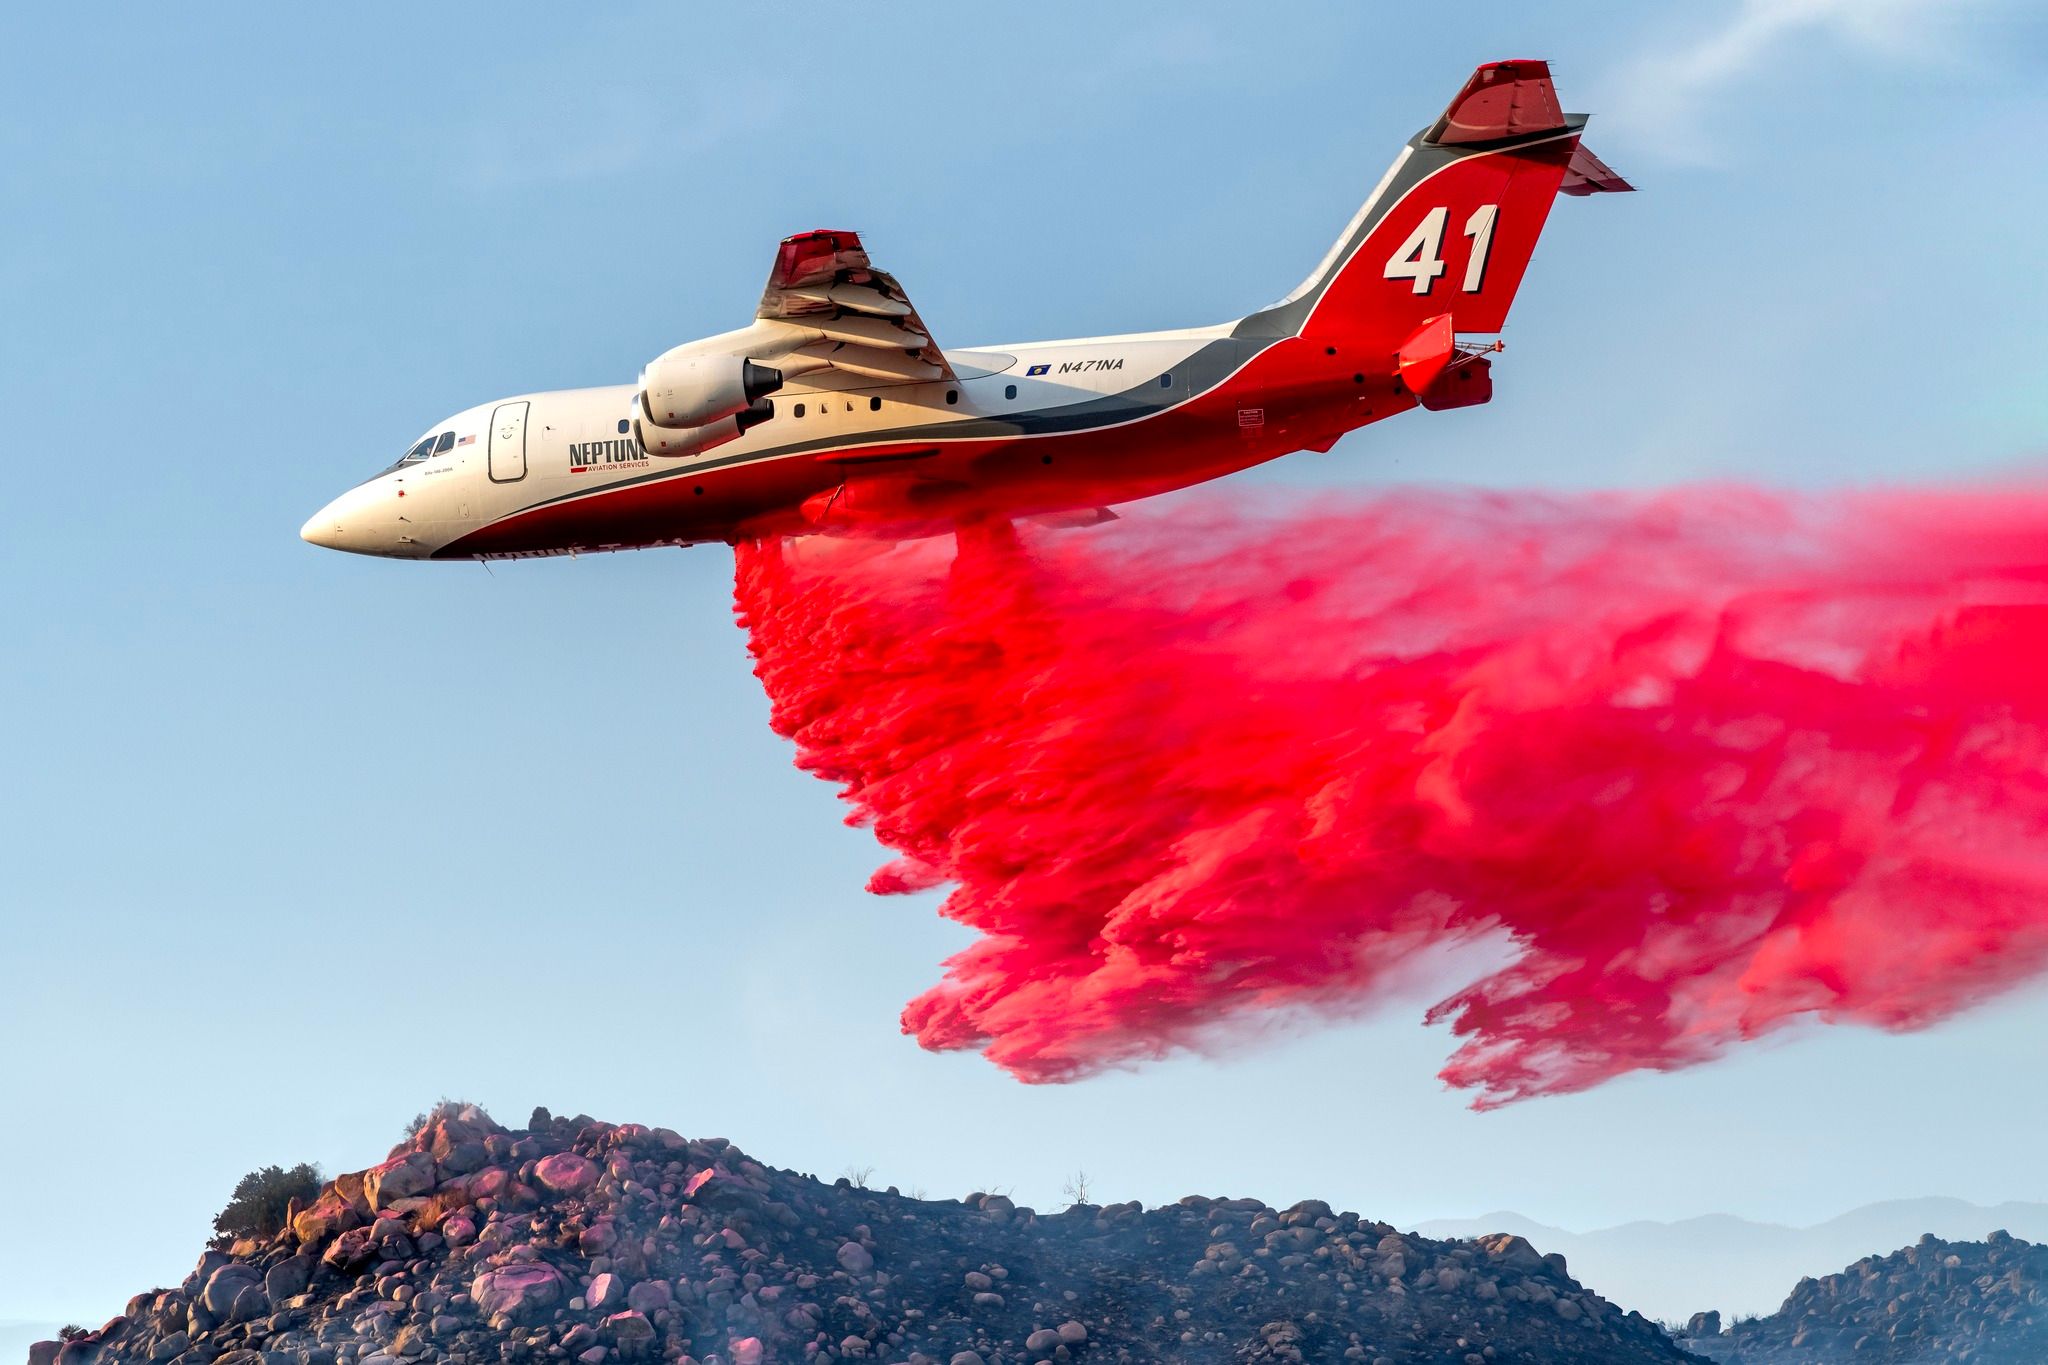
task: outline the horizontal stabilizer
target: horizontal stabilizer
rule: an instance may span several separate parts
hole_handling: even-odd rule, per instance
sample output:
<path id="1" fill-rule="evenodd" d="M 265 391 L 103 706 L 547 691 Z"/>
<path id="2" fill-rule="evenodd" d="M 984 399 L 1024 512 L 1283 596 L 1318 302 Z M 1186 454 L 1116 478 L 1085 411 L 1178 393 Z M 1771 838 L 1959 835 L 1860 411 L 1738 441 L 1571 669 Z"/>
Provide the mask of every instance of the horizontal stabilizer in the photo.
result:
<path id="1" fill-rule="evenodd" d="M 1429 145 L 1450 146 L 1485 143 L 1561 130 L 1567 126 L 1554 89 L 1547 63 L 1539 60 L 1510 60 L 1480 65 L 1423 140 Z"/>
<path id="2" fill-rule="evenodd" d="M 1632 192 L 1634 187 L 1610 168 L 1581 142 L 1574 150 L 1573 155 L 1558 191 L 1565 195 L 1582 196 L 1605 192 Z"/>

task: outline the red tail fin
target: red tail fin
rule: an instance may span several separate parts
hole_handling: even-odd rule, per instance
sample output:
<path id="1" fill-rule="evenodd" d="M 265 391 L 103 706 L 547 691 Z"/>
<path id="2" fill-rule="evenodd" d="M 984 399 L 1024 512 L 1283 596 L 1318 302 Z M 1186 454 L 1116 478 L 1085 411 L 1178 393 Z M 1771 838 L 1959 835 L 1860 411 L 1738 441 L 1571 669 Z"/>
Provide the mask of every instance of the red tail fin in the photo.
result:
<path id="1" fill-rule="evenodd" d="M 1447 314 L 1456 333 L 1495 332 L 1501 328 L 1553 202 L 1573 163 L 1584 118 L 1562 113 L 1545 62 L 1507 61 L 1480 66 L 1435 124 L 1412 140 L 1317 274 L 1288 300 L 1247 321 L 1247 331 L 1290 333 L 1393 351 L 1431 319 Z M 1616 189 L 1627 185 L 1592 159 Z"/>

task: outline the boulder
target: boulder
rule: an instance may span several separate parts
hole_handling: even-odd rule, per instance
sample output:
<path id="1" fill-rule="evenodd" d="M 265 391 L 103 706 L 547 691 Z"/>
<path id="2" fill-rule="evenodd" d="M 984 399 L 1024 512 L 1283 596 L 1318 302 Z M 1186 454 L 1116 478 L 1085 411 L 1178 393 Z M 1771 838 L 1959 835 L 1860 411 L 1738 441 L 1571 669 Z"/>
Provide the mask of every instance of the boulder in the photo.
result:
<path id="1" fill-rule="evenodd" d="M 1071 1320 L 1060 1325 L 1056 1330 L 1061 1343 L 1071 1347 L 1083 1344 L 1089 1339 L 1086 1326 L 1079 1321 Z"/>
<path id="2" fill-rule="evenodd" d="M 673 1289 L 666 1280 L 652 1279 L 633 1284 L 626 1297 L 627 1308 L 637 1312 L 650 1315 L 670 1307 L 673 1301 Z"/>
<path id="3" fill-rule="evenodd" d="M 438 1173 L 434 1158 L 426 1152 L 414 1151 L 385 1162 L 363 1174 L 364 1199 L 373 1211 L 381 1211 L 390 1207 L 394 1201 L 424 1196 L 432 1191 L 438 1182 Z"/>
<path id="4" fill-rule="evenodd" d="M 575 1196 L 584 1193 L 596 1184 L 600 1173 L 594 1163 L 573 1152 L 561 1152 L 541 1159 L 535 1167 L 534 1178 L 542 1187 L 559 1196 Z"/>
<path id="5" fill-rule="evenodd" d="M 1062 1344 L 1057 1329 L 1043 1328 L 1032 1332 L 1026 1337 L 1025 1348 L 1033 1357 L 1050 1357 Z"/>
<path id="6" fill-rule="evenodd" d="M 198 1300 L 214 1318 L 231 1322 L 230 1311 L 238 1295 L 250 1285 L 261 1285 L 263 1278 L 262 1272 L 255 1267 L 244 1263 L 229 1263 L 218 1268 L 209 1276 L 201 1290 Z"/>
<path id="7" fill-rule="evenodd" d="M 431 1154 L 442 1166 L 459 1174 L 466 1169 L 473 1170 L 476 1166 L 464 1166 L 472 1149 L 477 1156 L 476 1165 L 481 1165 L 486 1141 L 504 1131 L 476 1106 L 468 1105 L 457 1110 L 438 1112 L 416 1137 L 415 1145 Z"/>
<path id="8" fill-rule="evenodd" d="M 441 1225 L 439 1231 L 441 1235 L 451 1247 L 461 1247 L 475 1239 L 477 1229 L 475 1221 L 465 1214 L 455 1214 L 447 1218 Z"/>
<path id="9" fill-rule="evenodd" d="M 350 1172 L 337 1175 L 332 1183 L 333 1190 L 342 1199 L 357 1208 L 359 1212 L 367 1214 L 370 1210 L 365 1194 L 365 1182 L 368 1172 Z"/>
<path id="10" fill-rule="evenodd" d="M 510 1173 L 501 1166 L 488 1166 L 463 1178 L 465 1190 L 472 1201 L 501 1198 L 508 1192 L 512 1183 Z"/>
<path id="11" fill-rule="evenodd" d="M 237 1294 L 224 1320 L 228 1324 L 248 1323 L 271 1313 L 271 1305 L 262 1281 L 249 1281 Z"/>
<path id="12" fill-rule="evenodd" d="M 444 1174 L 465 1175 L 482 1169 L 489 1161 L 484 1143 L 475 1139 L 457 1143 L 444 1152 L 438 1150 L 434 1153 L 438 1164 Z"/>
<path id="13" fill-rule="evenodd" d="M 761 1365 L 764 1358 L 764 1345 L 760 1338 L 752 1336 L 736 1339 L 731 1343 L 729 1353 L 732 1365 Z"/>
<path id="14" fill-rule="evenodd" d="M 316 1261 L 311 1255 L 299 1253 L 278 1262 L 269 1269 L 264 1282 L 267 1295 L 273 1305 L 279 1306 L 307 1290 Z"/>
<path id="15" fill-rule="evenodd" d="M 470 1287 L 470 1297 L 478 1312 L 488 1317 L 526 1318 L 536 1316 L 568 1298 L 567 1285 L 559 1271 L 545 1262 L 527 1261 L 485 1270 L 474 1278 Z"/>
<path id="16" fill-rule="evenodd" d="M 865 1275 L 874 1268 L 873 1256 L 864 1246 L 854 1241 L 847 1241 L 838 1248 L 837 1259 L 840 1266 L 848 1272 L 855 1275 Z"/>
<path id="17" fill-rule="evenodd" d="M 1475 1238 L 1475 1244 L 1502 1266 L 1525 1272 L 1539 1272 L 1547 1268 L 1545 1260 L 1526 1239 L 1518 1235 L 1501 1233 Z"/>
<path id="18" fill-rule="evenodd" d="M 310 1206 L 298 1212 L 291 1220 L 292 1232 L 302 1245 L 316 1245 L 360 1222 L 361 1216 L 352 1203 L 337 1191 L 330 1191 L 321 1196 Z"/>
<path id="19" fill-rule="evenodd" d="M 655 1337 L 654 1327 L 645 1316 L 637 1312 L 627 1311 L 610 1315 L 602 1321 L 611 1335 L 615 1347 L 623 1358 L 636 1358 L 645 1352 Z"/>
<path id="20" fill-rule="evenodd" d="M 368 1230 L 379 1257 L 388 1260 L 408 1260 L 415 1254 L 416 1249 L 402 1222 L 394 1218 L 379 1218 Z"/>
<path id="21" fill-rule="evenodd" d="M 60 1339 L 32 1342 L 28 1355 L 28 1365 L 55 1365 L 59 1353 L 64 1343 Z"/>
<path id="22" fill-rule="evenodd" d="M 202 1289 L 213 1273 L 230 1262 L 230 1258 L 224 1252 L 214 1249 L 209 1249 L 202 1254 L 193 1272 L 186 1278 L 185 1285 L 187 1290 L 195 1293 Z"/>
<path id="23" fill-rule="evenodd" d="M 368 1226 L 359 1226 L 346 1231 L 334 1240 L 322 1257 L 322 1263 L 339 1273 L 352 1274 L 376 1257 L 375 1228 Z"/>
<path id="24" fill-rule="evenodd" d="M 594 1312 L 611 1312 L 623 1307 L 626 1296 L 626 1285 L 619 1275 L 607 1271 L 594 1276 L 584 1295 L 587 1308 Z"/>

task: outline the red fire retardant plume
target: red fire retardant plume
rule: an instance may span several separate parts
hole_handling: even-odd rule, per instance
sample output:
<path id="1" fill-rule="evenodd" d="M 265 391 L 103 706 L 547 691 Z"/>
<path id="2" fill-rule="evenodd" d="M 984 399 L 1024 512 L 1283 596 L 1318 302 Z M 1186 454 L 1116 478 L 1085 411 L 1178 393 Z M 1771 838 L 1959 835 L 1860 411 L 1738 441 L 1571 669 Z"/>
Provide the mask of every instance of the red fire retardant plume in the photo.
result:
<path id="1" fill-rule="evenodd" d="M 902 1017 L 927 1048 L 976 1048 L 1025 1081 L 1055 1081 L 1217 1040 L 1272 1015 L 1363 1013 L 1442 945 L 1495 939 L 1495 965 L 1429 1011 L 1462 1041 L 1441 1075 L 1485 1105 L 1589 1087 L 1634 1068 L 1676 1069 L 1803 1018 L 1916 1029 L 2043 970 L 2048 944 L 2048 492 L 1880 493 L 1809 502 L 1725 488 L 1652 497 L 1404 494 L 1379 500 L 1248 510 L 1209 502 L 1083 532 L 981 531 L 897 548 L 813 541 L 741 547 L 737 603 L 779 731 L 898 857 L 871 881 L 877 893 L 950 885 L 943 912 L 982 935 Z"/>

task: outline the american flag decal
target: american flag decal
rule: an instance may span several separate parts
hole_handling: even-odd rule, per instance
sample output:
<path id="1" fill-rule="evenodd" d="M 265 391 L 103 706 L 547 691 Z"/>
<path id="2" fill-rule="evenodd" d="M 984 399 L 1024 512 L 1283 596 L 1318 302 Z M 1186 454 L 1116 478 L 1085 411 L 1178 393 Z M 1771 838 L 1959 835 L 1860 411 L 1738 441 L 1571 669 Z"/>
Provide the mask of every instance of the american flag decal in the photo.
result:
<path id="1" fill-rule="evenodd" d="M 456 443 L 459 446 L 471 444 L 476 440 L 474 433 L 461 436 Z"/>

